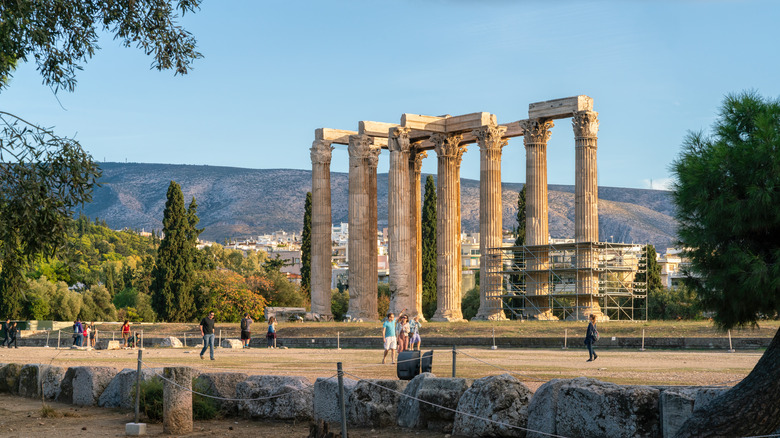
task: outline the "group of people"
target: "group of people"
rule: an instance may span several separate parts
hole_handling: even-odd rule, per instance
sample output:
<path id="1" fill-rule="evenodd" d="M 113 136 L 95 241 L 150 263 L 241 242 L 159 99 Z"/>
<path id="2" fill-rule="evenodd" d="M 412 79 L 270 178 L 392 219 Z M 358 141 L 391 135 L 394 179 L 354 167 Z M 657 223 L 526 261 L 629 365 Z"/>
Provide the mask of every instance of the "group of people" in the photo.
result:
<path id="1" fill-rule="evenodd" d="M 73 346 L 78 347 L 92 347 L 94 348 L 97 341 L 97 330 L 93 321 L 91 324 L 84 322 L 77 318 L 73 326 L 74 331 L 73 336 L 74 337 Z"/>
<path id="2" fill-rule="evenodd" d="M 5 347 L 7 344 L 7 348 L 11 348 L 12 343 L 14 348 L 18 348 L 17 341 L 17 334 L 18 330 L 16 322 L 11 322 L 11 320 L 7 319 L 2 326 L 4 338 L 0 346 Z"/>
<path id="3" fill-rule="evenodd" d="M 417 315 L 410 322 L 408 316 L 401 312 L 397 322 L 395 320 L 395 315 L 391 312 L 387 314 L 387 318 L 383 321 L 382 328 L 382 335 L 384 343 L 384 355 L 382 361 L 384 365 L 388 352 L 391 354 L 391 363 L 395 364 L 395 352 L 400 353 L 407 350 L 419 350 L 421 343 L 420 332 L 421 324 Z"/>
<path id="4" fill-rule="evenodd" d="M 199 325 L 203 341 L 203 347 L 200 353 L 200 358 L 204 359 L 205 351 L 209 350 L 211 360 L 215 360 L 214 353 L 214 340 L 215 336 L 214 332 L 215 316 L 215 311 L 210 311 L 207 316 L 202 319 Z M 248 313 L 245 313 L 240 323 L 242 348 L 250 348 L 251 334 L 251 326 L 254 321 Z M 271 316 L 268 321 L 268 326 L 266 334 L 267 348 L 276 348 L 276 318 Z"/>

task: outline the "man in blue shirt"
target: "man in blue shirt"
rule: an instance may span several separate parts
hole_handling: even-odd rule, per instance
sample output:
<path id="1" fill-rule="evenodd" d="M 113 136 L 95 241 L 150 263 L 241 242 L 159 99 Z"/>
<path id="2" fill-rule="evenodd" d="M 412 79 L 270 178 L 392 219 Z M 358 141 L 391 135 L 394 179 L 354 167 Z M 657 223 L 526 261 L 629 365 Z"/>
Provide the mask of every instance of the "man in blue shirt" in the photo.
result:
<path id="1" fill-rule="evenodd" d="M 78 347 L 81 347 L 83 343 L 83 326 L 79 318 L 78 317 L 74 323 L 74 345 Z"/>
<path id="2" fill-rule="evenodd" d="M 384 345 L 384 354 L 382 364 L 384 363 L 389 350 L 391 354 L 391 363 L 395 364 L 395 350 L 397 346 L 395 327 L 394 316 L 392 312 L 387 314 L 387 318 L 383 322 L 382 326 Z"/>

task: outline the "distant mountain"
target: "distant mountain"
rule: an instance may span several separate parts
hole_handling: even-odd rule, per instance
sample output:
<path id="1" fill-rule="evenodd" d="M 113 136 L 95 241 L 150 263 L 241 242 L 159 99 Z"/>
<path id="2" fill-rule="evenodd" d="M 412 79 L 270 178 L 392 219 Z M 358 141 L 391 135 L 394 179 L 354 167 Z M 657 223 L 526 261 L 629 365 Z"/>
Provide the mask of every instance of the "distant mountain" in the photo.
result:
<path id="1" fill-rule="evenodd" d="M 96 189 L 93 202 L 83 207 L 86 216 L 103 218 L 111 228 L 155 229 L 160 230 L 167 188 L 171 179 L 181 184 L 187 205 L 193 196 L 197 200 L 203 239 L 221 242 L 229 238 L 254 236 L 279 230 L 300 233 L 302 226 L 303 208 L 306 192 L 311 190 L 311 172 L 304 170 L 278 169 L 253 169 L 207 166 L 126 163 L 102 163 L 101 187 Z M 600 241 L 612 239 L 616 242 L 650 242 L 662 252 L 675 241 L 676 223 L 673 217 L 674 209 L 669 192 L 653 190 L 599 187 L 599 213 Z M 549 229 L 553 238 L 574 237 L 574 186 L 549 185 Z M 463 179 L 461 183 L 462 193 L 462 225 L 464 232 L 479 231 L 479 181 Z M 331 173 L 333 223 L 347 222 L 348 177 L 343 173 Z M 503 185 L 504 228 L 510 229 L 515 225 L 517 193 L 523 184 L 507 183 Z M 386 226 L 388 181 L 387 174 L 378 174 L 378 203 L 380 226 Z"/>

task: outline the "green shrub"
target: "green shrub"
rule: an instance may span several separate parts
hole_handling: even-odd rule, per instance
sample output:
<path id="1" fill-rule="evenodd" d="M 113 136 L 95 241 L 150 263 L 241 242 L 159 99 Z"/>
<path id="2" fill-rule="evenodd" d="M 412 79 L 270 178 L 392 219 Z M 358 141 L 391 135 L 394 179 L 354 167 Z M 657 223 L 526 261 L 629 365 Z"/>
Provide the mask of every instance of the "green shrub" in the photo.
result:
<path id="1" fill-rule="evenodd" d="M 469 320 L 473 318 L 477 315 L 480 306 L 479 285 L 469 290 L 463 297 L 461 305 L 462 314 L 464 319 Z"/>
<path id="2" fill-rule="evenodd" d="M 344 290 L 335 289 L 332 291 L 331 306 L 331 311 L 333 315 L 335 321 L 342 321 L 347 313 L 348 312 L 349 296 L 348 292 L 345 288 Z"/>
<path id="3" fill-rule="evenodd" d="M 155 377 L 141 382 L 140 401 L 139 399 L 140 410 L 147 418 L 151 422 L 161 422 L 163 418 L 163 381 L 159 378 Z"/>
<path id="4" fill-rule="evenodd" d="M 210 420 L 214 419 L 218 416 L 219 410 L 215 399 L 199 395 L 193 393 L 192 401 L 193 417 L 194 420 Z M 208 387 L 206 383 L 200 380 L 193 378 L 192 387 L 194 391 L 202 393 L 207 393 Z"/>

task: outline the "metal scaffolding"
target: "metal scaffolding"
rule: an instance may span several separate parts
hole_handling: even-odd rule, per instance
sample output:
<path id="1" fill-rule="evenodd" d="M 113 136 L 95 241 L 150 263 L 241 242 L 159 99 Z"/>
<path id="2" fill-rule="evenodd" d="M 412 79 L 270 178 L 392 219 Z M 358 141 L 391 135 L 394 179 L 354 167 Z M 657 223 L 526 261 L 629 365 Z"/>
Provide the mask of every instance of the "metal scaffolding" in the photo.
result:
<path id="1" fill-rule="evenodd" d="M 491 282 L 489 296 L 499 297 L 508 317 L 515 319 L 524 319 L 549 309 L 556 318 L 562 320 L 584 319 L 596 303 L 604 316 L 614 320 L 647 320 L 647 296 L 646 283 L 637 281 L 637 274 L 646 274 L 646 253 L 643 245 L 602 242 L 567 243 L 533 246 L 518 246 L 488 249 L 487 257 L 500 258 L 500 263 L 488 263 L 489 267 L 504 280 Z"/>

